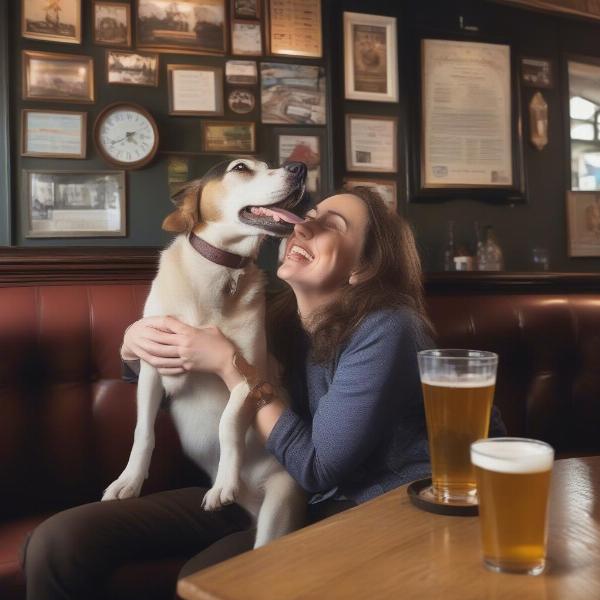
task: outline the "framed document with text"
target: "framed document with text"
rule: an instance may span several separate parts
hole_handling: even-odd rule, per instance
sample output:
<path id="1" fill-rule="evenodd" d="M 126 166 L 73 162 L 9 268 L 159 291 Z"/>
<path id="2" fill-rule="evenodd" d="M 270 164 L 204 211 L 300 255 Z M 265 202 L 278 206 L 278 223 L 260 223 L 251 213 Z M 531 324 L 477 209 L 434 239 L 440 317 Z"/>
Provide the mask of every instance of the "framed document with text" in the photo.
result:
<path id="1" fill-rule="evenodd" d="M 221 68 L 201 65 L 175 64 L 167 64 L 169 100 L 169 114 L 185 116 L 223 116 L 223 72 Z"/>
<path id="2" fill-rule="evenodd" d="M 348 171 L 357 172 L 371 172 L 392 173 L 397 171 L 397 156 L 396 147 L 398 118 L 393 117 L 358 115 L 348 114 L 346 118 L 346 167 Z"/>
<path id="3" fill-rule="evenodd" d="M 322 27 L 321 0 L 268 0 L 268 29 L 269 51 L 271 55 L 313 58 L 321 58 L 323 54 L 322 41 Z"/>

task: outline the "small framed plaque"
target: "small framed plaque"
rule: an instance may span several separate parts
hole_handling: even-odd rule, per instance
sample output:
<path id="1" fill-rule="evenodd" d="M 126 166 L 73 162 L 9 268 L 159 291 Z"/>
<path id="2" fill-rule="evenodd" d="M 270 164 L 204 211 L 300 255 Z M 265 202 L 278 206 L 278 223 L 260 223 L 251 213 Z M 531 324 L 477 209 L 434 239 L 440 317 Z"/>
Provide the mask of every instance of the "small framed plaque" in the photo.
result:
<path id="1" fill-rule="evenodd" d="M 184 116 L 223 116 L 223 73 L 222 68 L 197 65 L 183 65 L 169 64 L 167 68 L 169 95 L 169 114 Z"/>
<path id="2" fill-rule="evenodd" d="M 268 0 L 269 51 L 271 55 L 313 58 L 321 58 L 323 54 L 322 31 L 322 15 L 321 0 Z"/>
<path id="3" fill-rule="evenodd" d="M 397 133 L 398 119 L 394 117 L 372 116 L 351 114 L 346 116 L 346 167 L 348 171 L 371 172 L 392 173 L 397 171 Z"/>
<path id="4" fill-rule="evenodd" d="M 86 146 L 87 112 L 23 109 L 21 113 L 21 150 L 22 156 L 39 157 L 68 158 L 82 159 L 86 158 Z"/>
<path id="5" fill-rule="evenodd" d="M 262 28 L 260 22 L 240 21 L 232 21 L 231 44 L 231 50 L 233 55 L 262 56 L 263 52 L 262 45 Z"/>
<path id="6" fill-rule="evenodd" d="M 204 152 L 211 153 L 235 153 L 250 154 L 256 152 L 256 143 L 255 122 L 248 122 L 206 121 L 202 123 L 202 148 Z"/>

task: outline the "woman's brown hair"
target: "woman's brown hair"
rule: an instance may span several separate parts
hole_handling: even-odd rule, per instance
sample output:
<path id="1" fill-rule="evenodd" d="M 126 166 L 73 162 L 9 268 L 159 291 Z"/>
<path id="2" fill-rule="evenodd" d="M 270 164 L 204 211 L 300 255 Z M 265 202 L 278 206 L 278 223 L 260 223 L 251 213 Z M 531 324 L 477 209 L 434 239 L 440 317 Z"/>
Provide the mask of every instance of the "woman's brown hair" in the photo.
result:
<path id="1" fill-rule="evenodd" d="M 432 331 L 425 308 L 421 265 L 412 231 L 408 223 L 399 214 L 391 214 L 378 194 L 369 188 L 360 186 L 341 192 L 354 194 L 365 203 L 368 211 L 368 223 L 361 261 L 361 280 L 353 285 L 345 283 L 337 301 L 325 307 L 312 317 L 307 330 L 312 342 L 311 359 L 319 363 L 326 363 L 332 360 L 366 315 L 379 309 L 409 307 L 420 316 L 427 330 Z M 301 327 L 295 297 L 291 288 L 287 286 L 269 302 L 268 317 L 271 350 L 285 367 L 290 349 L 290 337 L 295 335 L 294 329 Z"/>

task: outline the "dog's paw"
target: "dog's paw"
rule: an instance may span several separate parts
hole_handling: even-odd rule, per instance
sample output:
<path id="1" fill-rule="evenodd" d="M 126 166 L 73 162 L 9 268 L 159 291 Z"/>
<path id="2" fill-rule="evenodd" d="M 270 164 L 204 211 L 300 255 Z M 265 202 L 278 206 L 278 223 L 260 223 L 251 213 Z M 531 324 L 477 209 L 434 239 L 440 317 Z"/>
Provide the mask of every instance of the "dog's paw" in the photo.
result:
<path id="1" fill-rule="evenodd" d="M 143 476 L 132 475 L 123 473 L 121 476 L 107 487 L 102 497 L 102 501 L 113 500 L 121 500 L 129 498 L 138 497 L 140 494 L 142 485 L 144 480 Z"/>
<path id="2" fill-rule="evenodd" d="M 239 493 L 239 481 L 222 484 L 216 483 L 205 495 L 202 502 L 202 508 L 207 511 L 214 511 L 219 509 L 226 505 L 234 503 Z"/>

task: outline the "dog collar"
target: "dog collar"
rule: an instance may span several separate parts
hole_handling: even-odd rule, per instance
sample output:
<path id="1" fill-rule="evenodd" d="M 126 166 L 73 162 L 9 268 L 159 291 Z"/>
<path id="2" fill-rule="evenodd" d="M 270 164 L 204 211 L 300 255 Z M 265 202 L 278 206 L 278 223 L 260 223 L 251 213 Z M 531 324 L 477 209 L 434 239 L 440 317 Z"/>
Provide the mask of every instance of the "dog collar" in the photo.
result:
<path id="1" fill-rule="evenodd" d="M 233 269 L 240 269 L 245 267 L 251 262 L 251 258 L 235 254 L 218 248 L 210 244 L 201 238 L 197 236 L 192 232 L 189 236 L 190 243 L 195 250 L 206 259 L 218 265 Z"/>

